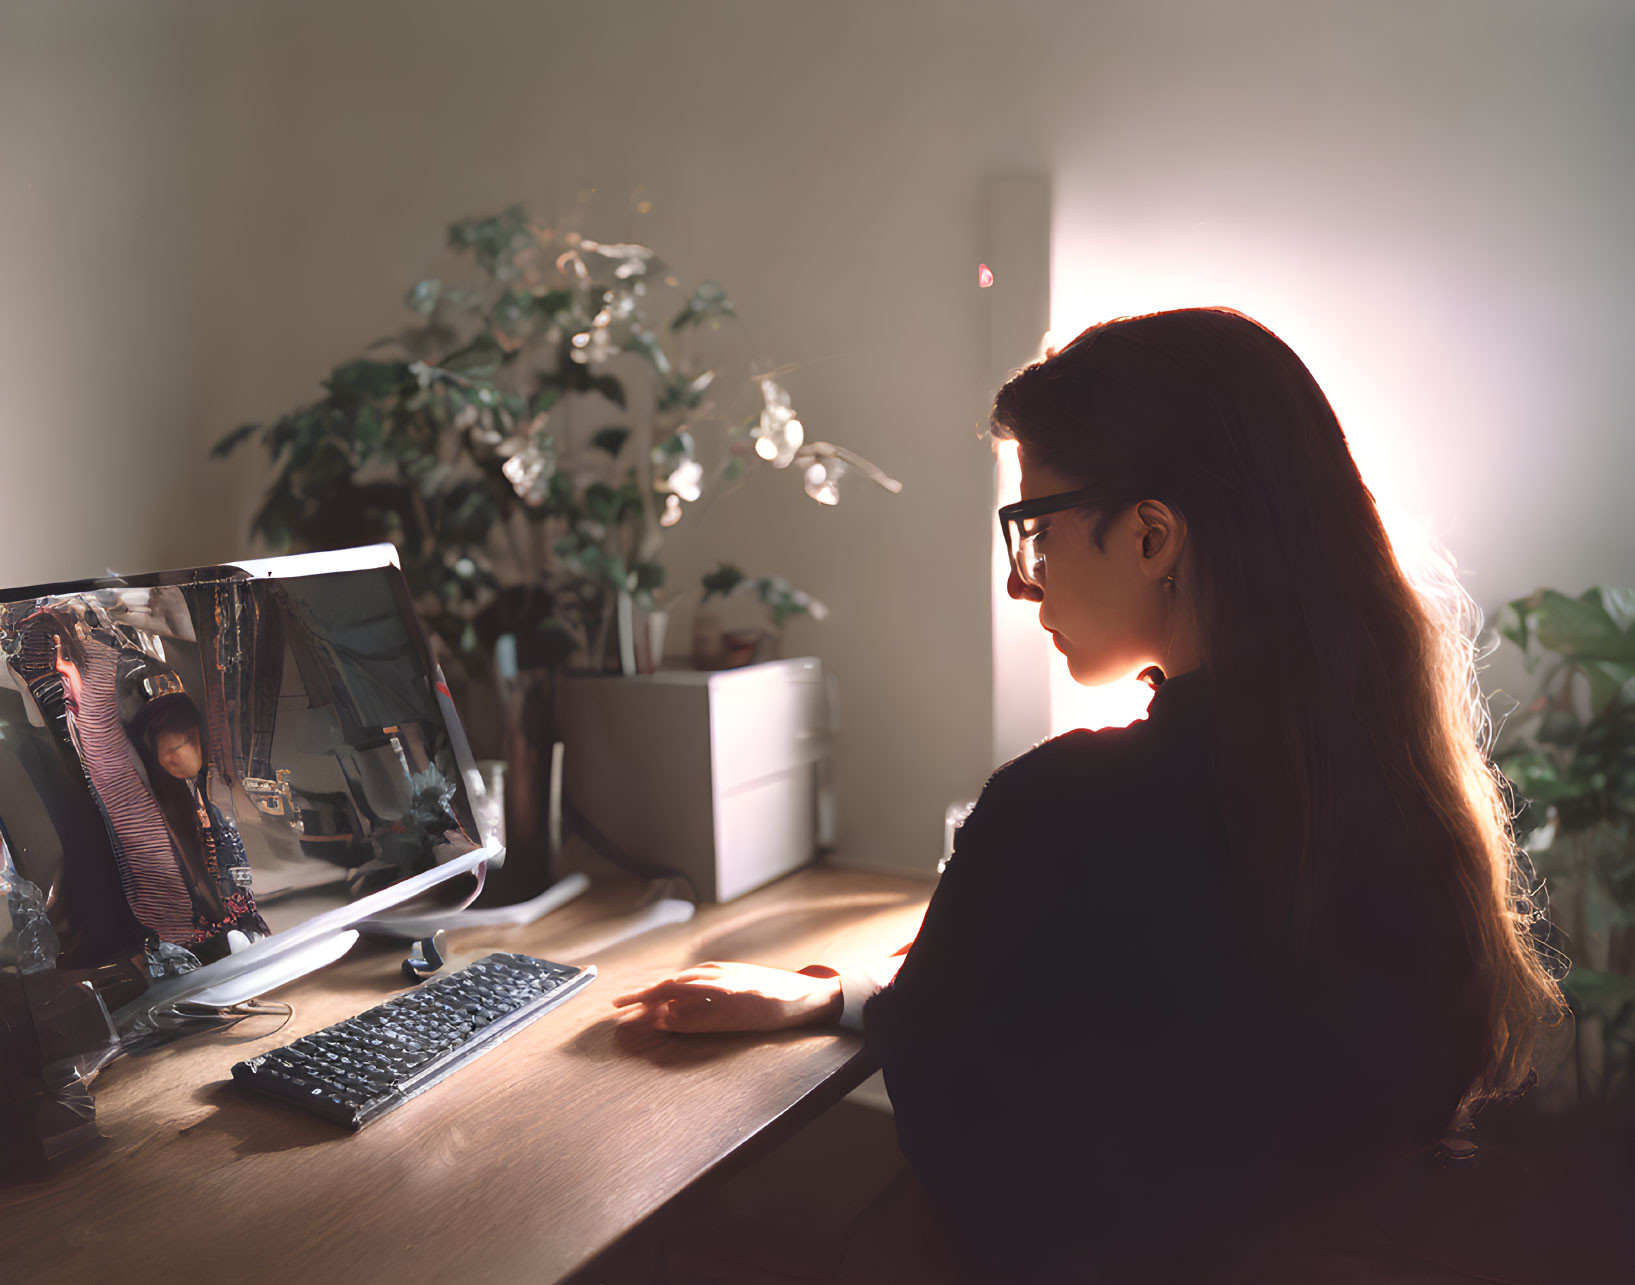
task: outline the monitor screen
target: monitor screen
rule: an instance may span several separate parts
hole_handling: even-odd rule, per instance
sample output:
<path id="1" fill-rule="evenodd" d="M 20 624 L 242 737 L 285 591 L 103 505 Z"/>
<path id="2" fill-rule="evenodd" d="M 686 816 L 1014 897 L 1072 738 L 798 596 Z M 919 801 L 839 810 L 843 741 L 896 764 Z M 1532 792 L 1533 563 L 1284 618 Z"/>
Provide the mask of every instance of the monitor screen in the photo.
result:
<path id="1" fill-rule="evenodd" d="M 389 564 L 323 572 L 321 558 L 300 560 L 304 575 L 277 574 L 282 560 L 31 588 L 0 593 L 0 832 L 11 889 L 11 935 L 22 972 L 53 968 L 90 982 L 112 1010 L 165 979 L 181 977 L 263 943 L 262 956 L 282 932 L 468 855 L 481 846 L 463 776 L 470 756 L 401 574 Z M 458 907 L 481 886 L 477 871 L 421 894 L 439 906 Z"/>

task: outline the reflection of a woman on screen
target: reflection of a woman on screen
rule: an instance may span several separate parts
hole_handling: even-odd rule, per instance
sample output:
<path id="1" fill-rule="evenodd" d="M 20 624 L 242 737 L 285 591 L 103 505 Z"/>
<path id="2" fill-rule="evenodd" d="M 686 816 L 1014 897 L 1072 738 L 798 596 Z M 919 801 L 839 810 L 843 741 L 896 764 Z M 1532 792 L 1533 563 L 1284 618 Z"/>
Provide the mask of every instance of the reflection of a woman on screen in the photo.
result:
<path id="1" fill-rule="evenodd" d="M 185 693 L 172 693 L 151 699 L 132 719 L 128 731 L 146 770 L 153 794 L 164 816 L 194 899 L 194 916 L 201 929 L 221 931 L 236 929 L 251 937 L 269 932 L 254 903 L 249 864 L 238 832 L 209 798 L 205 788 L 207 774 L 200 715 L 192 700 Z"/>

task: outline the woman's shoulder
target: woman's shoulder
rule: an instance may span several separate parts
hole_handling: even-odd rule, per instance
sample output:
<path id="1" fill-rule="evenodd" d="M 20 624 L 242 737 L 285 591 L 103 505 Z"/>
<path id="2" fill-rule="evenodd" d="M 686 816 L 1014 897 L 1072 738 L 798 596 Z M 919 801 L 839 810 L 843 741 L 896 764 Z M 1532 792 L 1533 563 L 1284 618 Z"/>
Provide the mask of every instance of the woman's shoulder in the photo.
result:
<path id="1" fill-rule="evenodd" d="M 1162 776 L 1152 770 L 1151 750 L 1140 724 L 1096 730 L 1077 729 L 1042 742 L 993 771 L 961 829 L 965 847 L 1001 845 L 1008 850 L 1030 852 L 1037 856 L 1061 842 L 1075 841 L 1090 830 L 1106 839 L 1115 838 L 1127 818 L 1150 813 L 1148 796 Z"/>
<path id="2" fill-rule="evenodd" d="M 1054 798 L 1065 788 L 1076 798 L 1101 790 L 1121 792 L 1149 777 L 1154 745 L 1144 720 L 1127 726 L 1096 729 L 1075 729 L 1041 742 L 1001 766 L 990 777 L 984 790 L 984 798 L 992 791 L 998 798 L 1014 799 L 1048 795 Z"/>

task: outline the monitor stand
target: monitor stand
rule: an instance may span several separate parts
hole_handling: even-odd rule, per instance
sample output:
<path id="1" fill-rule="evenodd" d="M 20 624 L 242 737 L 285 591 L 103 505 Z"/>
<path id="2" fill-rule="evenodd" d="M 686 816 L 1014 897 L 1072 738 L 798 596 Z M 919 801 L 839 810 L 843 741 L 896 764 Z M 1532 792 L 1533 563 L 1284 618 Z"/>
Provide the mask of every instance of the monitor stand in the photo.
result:
<path id="1" fill-rule="evenodd" d="M 228 1007 L 251 999 L 335 961 L 348 952 L 360 935 L 355 929 L 347 929 L 273 956 L 265 964 L 198 992 L 190 994 L 180 1003 L 213 1007 Z"/>

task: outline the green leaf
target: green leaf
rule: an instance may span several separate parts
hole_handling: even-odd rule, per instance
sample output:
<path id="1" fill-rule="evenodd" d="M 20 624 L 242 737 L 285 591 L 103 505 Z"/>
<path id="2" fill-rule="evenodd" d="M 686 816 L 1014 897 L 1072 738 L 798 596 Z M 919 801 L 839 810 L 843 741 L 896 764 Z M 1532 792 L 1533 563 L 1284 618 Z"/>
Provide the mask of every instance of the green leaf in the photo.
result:
<path id="1" fill-rule="evenodd" d="M 1499 765 L 1500 769 L 1513 784 L 1517 791 L 1535 804 L 1546 805 L 1581 796 L 1588 792 L 1586 784 L 1564 779 L 1551 756 L 1547 752 L 1535 750 L 1505 758 Z"/>
<path id="2" fill-rule="evenodd" d="M 1495 627 L 1499 633 L 1524 651 L 1528 650 L 1528 637 L 1527 614 L 1530 609 L 1530 602 L 1527 598 L 1509 601 L 1501 608 Z"/>
<path id="3" fill-rule="evenodd" d="M 318 415 L 309 410 L 297 413 L 279 421 L 273 435 L 284 450 L 286 470 L 292 471 L 304 467 L 324 435 L 322 422 Z"/>
<path id="4" fill-rule="evenodd" d="M 635 581 L 634 589 L 652 591 L 663 587 L 666 577 L 666 569 L 661 563 L 638 563 L 633 570 Z"/>
<path id="5" fill-rule="evenodd" d="M 215 444 L 210 453 L 211 458 L 224 458 L 256 432 L 260 428 L 260 423 L 248 423 L 240 426 L 222 438 Z"/>
<path id="6" fill-rule="evenodd" d="M 283 552 L 291 546 L 291 522 L 299 516 L 300 506 L 291 492 L 287 478 L 280 478 L 271 487 L 260 509 L 252 519 L 251 534 L 260 536 L 272 550 Z"/>
<path id="7" fill-rule="evenodd" d="M 350 476 L 352 469 L 352 461 L 349 451 L 334 439 L 325 439 L 316 445 L 292 480 L 297 492 L 312 499 L 321 500 L 327 499 L 342 480 Z"/>
<path id="8" fill-rule="evenodd" d="M 495 324 L 509 335 L 521 334 L 535 317 L 535 297 L 526 291 L 512 290 L 502 295 L 494 304 L 491 315 Z"/>
<path id="9" fill-rule="evenodd" d="M 412 310 L 422 315 L 429 315 L 434 309 L 442 293 L 441 282 L 435 278 L 429 278 L 416 283 L 406 294 L 404 302 Z"/>
<path id="10" fill-rule="evenodd" d="M 360 410 L 352 426 L 352 437 L 358 448 L 360 458 L 366 458 L 378 448 L 383 438 L 384 432 L 383 422 L 379 414 L 374 408 L 366 406 Z"/>
<path id="11" fill-rule="evenodd" d="M 1574 966 L 1564 984 L 1564 988 L 1575 1001 L 1580 1012 L 1586 1015 L 1600 1016 L 1610 1021 L 1615 1021 L 1623 1005 L 1635 998 L 1635 977 L 1622 974 L 1599 972 Z"/>
<path id="12" fill-rule="evenodd" d="M 405 383 L 413 381 L 408 363 L 399 361 L 385 362 L 366 360 L 358 360 L 335 367 L 325 385 L 338 400 L 364 400 L 387 397 L 399 391 Z"/>
<path id="13" fill-rule="evenodd" d="M 499 515 L 487 482 L 484 478 L 463 478 L 451 485 L 442 498 L 441 508 L 442 518 L 441 543 L 481 546 Z"/>
<path id="14" fill-rule="evenodd" d="M 573 299 L 572 292 L 566 289 L 556 289 L 534 296 L 533 309 L 548 322 L 557 322 L 563 313 L 571 310 Z"/>
<path id="15" fill-rule="evenodd" d="M 774 628 L 781 630 L 788 619 L 794 615 L 809 614 L 809 597 L 794 587 L 781 575 L 760 578 L 755 583 L 758 594 L 764 604 L 770 609 Z"/>
<path id="16" fill-rule="evenodd" d="M 661 393 L 658 404 L 660 410 L 680 408 L 689 410 L 697 408 L 701 404 L 705 392 L 716 377 L 714 370 L 707 370 L 701 375 L 690 381 L 676 379 L 667 381 Z"/>
<path id="17" fill-rule="evenodd" d="M 615 490 L 604 483 L 596 482 L 586 487 L 584 494 L 585 508 L 592 518 L 605 524 L 611 525 L 617 522 L 621 505 L 621 498 Z"/>
<path id="18" fill-rule="evenodd" d="M 1627 588 L 1600 587 L 1596 592 L 1600 594 L 1603 608 L 1620 629 L 1627 632 L 1635 623 L 1635 589 Z"/>
<path id="19" fill-rule="evenodd" d="M 671 466 L 690 456 L 694 445 L 690 435 L 683 431 L 674 434 L 658 444 L 653 450 L 655 462 L 665 461 Z"/>
<path id="20" fill-rule="evenodd" d="M 491 333 L 484 331 L 477 335 L 467 347 L 449 356 L 439 363 L 440 368 L 450 372 L 477 378 L 487 378 L 497 371 L 505 355 L 504 350 Z"/>
<path id="21" fill-rule="evenodd" d="M 672 367 L 669 359 L 653 332 L 641 326 L 636 326 L 632 328 L 627 345 L 647 358 L 661 378 L 668 383 Z"/>
<path id="22" fill-rule="evenodd" d="M 722 562 L 716 570 L 705 574 L 702 579 L 702 585 L 705 591 L 704 600 L 717 595 L 724 597 L 732 593 L 746 578 L 744 573 L 734 565 Z"/>
<path id="23" fill-rule="evenodd" d="M 1570 748 L 1578 742 L 1582 730 L 1579 721 L 1575 714 L 1568 710 L 1552 710 L 1543 717 L 1534 738 L 1542 743 L 1557 745 Z"/>
<path id="24" fill-rule="evenodd" d="M 1537 624 L 1536 635 L 1540 646 L 1577 660 L 1609 660 L 1635 663 L 1635 637 L 1625 634 L 1608 613 L 1598 589 L 1591 589 L 1577 599 L 1546 589 L 1538 593 Z"/>
<path id="25" fill-rule="evenodd" d="M 735 311 L 723 288 L 715 281 L 707 281 L 699 285 L 687 303 L 670 323 L 670 330 L 677 331 L 699 324 L 706 320 L 717 320 L 723 317 L 735 317 Z"/>
<path id="26" fill-rule="evenodd" d="M 595 448 L 603 451 L 614 458 L 618 457 L 630 435 L 631 429 L 620 427 L 607 427 L 594 433 L 591 444 Z"/>
<path id="27" fill-rule="evenodd" d="M 626 406 L 626 398 L 622 384 L 616 376 L 610 374 L 594 375 L 590 365 L 573 360 L 571 343 L 564 337 L 557 366 L 551 377 L 554 383 L 564 391 L 584 393 L 594 392 L 600 394 L 622 409 Z"/>
<path id="28" fill-rule="evenodd" d="M 463 220 L 450 225 L 448 243 L 451 248 L 458 250 L 471 250 L 480 267 L 498 279 L 504 280 L 516 275 L 516 256 L 534 241 L 525 208 L 514 204 L 499 215 Z"/>
<path id="29" fill-rule="evenodd" d="M 1605 713 L 1622 692 L 1631 687 L 1631 680 L 1635 678 L 1635 665 L 1607 660 L 1588 660 L 1581 663 L 1581 667 L 1590 685 L 1590 701 L 1593 714 L 1598 717 Z"/>

